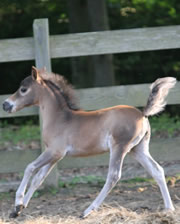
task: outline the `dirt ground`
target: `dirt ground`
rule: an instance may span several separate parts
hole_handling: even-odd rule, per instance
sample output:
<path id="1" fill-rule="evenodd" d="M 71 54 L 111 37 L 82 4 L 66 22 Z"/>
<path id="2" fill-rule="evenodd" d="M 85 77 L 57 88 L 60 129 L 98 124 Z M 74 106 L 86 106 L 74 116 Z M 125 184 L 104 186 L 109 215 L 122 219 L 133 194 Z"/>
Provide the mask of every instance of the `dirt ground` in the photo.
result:
<path id="1" fill-rule="evenodd" d="M 151 182 L 119 182 L 113 190 L 112 190 L 99 210 L 92 213 L 91 215 L 84 219 L 80 219 L 79 217 L 82 213 L 94 199 L 102 187 L 103 183 L 86 183 L 76 184 L 72 186 L 67 186 L 59 188 L 56 192 L 48 191 L 41 193 L 36 198 L 32 198 L 27 209 L 24 210 L 20 217 L 14 220 L 8 218 L 10 213 L 13 209 L 14 198 L 15 194 L 14 192 L 8 193 L 1 197 L 0 204 L 0 224 L 10 223 L 31 224 L 62 224 L 66 223 L 71 224 L 115 224 L 119 223 L 132 224 L 154 224 L 158 223 L 165 224 L 176 224 L 180 223 L 180 181 L 179 179 L 174 182 L 172 177 L 172 181 L 169 181 L 168 185 L 176 210 L 174 213 L 162 212 L 163 206 L 162 198 L 157 185 Z M 61 171 L 61 177 L 64 172 L 64 180 L 68 180 L 69 177 L 76 174 L 77 171 L 80 175 L 88 173 L 95 172 L 92 167 L 90 170 L 86 168 L 86 169 L 71 170 Z M 96 174 L 100 174 L 105 175 L 106 168 L 100 167 L 102 168 L 96 168 Z"/>

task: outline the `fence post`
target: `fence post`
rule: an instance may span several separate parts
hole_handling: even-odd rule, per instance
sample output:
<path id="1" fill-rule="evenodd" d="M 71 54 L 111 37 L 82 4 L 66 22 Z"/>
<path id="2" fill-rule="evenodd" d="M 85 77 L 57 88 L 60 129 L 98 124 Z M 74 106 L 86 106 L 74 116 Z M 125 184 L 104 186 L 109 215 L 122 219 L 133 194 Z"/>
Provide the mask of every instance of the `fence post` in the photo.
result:
<path id="1" fill-rule="evenodd" d="M 48 19 L 35 19 L 33 23 L 33 30 L 35 49 L 35 60 L 36 66 L 37 68 L 41 68 L 46 67 L 47 72 L 51 72 L 51 61 L 50 57 L 49 40 L 49 28 Z M 57 186 L 58 182 L 58 179 L 57 166 L 55 166 L 47 178 L 45 182 L 46 185 L 50 185 Z M 41 142 L 41 148 L 42 152 L 44 150 L 44 146 L 42 140 Z M 40 116 L 40 125 L 42 129 L 42 125 L 41 114 Z"/>

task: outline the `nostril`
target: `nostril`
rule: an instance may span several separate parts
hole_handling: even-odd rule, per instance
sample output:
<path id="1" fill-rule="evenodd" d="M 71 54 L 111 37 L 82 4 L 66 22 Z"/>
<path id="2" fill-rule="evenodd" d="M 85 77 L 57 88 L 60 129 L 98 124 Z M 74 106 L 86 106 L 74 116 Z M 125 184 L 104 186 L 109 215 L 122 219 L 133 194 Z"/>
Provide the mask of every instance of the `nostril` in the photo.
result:
<path id="1" fill-rule="evenodd" d="M 9 102 L 5 101 L 3 104 L 3 110 L 5 111 L 9 111 L 7 112 L 11 111 L 12 107 L 12 106 Z"/>

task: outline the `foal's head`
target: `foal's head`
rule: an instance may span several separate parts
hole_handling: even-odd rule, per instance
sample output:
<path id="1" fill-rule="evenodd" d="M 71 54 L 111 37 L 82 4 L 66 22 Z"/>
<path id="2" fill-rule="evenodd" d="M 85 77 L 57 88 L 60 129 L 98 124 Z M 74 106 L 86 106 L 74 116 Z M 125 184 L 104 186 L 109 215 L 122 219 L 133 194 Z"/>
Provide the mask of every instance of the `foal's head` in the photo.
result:
<path id="1" fill-rule="evenodd" d="M 73 90 L 71 86 L 67 84 L 66 80 L 61 76 L 50 73 L 52 74 L 47 73 L 45 69 L 38 70 L 37 68 L 33 67 L 32 68 L 32 72 L 31 76 L 29 76 L 22 81 L 18 90 L 3 103 L 3 109 L 7 112 L 12 113 L 10 112 L 15 112 L 25 107 L 33 105 L 39 105 L 40 101 L 40 97 L 42 89 L 46 88 L 49 91 L 54 94 L 59 96 L 59 101 L 61 97 L 69 109 L 76 110 L 78 109 L 75 103 L 74 98 Z M 58 96 L 57 99 L 58 101 Z"/>

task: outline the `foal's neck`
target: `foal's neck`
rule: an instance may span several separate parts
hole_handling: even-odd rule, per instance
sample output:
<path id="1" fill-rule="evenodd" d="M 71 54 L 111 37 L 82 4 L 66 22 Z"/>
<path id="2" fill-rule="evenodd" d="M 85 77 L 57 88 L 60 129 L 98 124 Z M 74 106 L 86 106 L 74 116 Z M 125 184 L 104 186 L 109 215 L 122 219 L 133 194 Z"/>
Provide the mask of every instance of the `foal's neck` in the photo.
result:
<path id="1" fill-rule="evenodd" d="M 64 98 L 60 95 L 58 95 L 47 89 L 44 89 L 41 94 L 40 99 L 39 105 L 42 118 L 43 122 L 43 126 L 47 126 L 52 125 L 58 120 L 62 120 L 62 123 L 64 119 L 64 121 L 71 116 L 72 112 L 67 105 Z"/>

